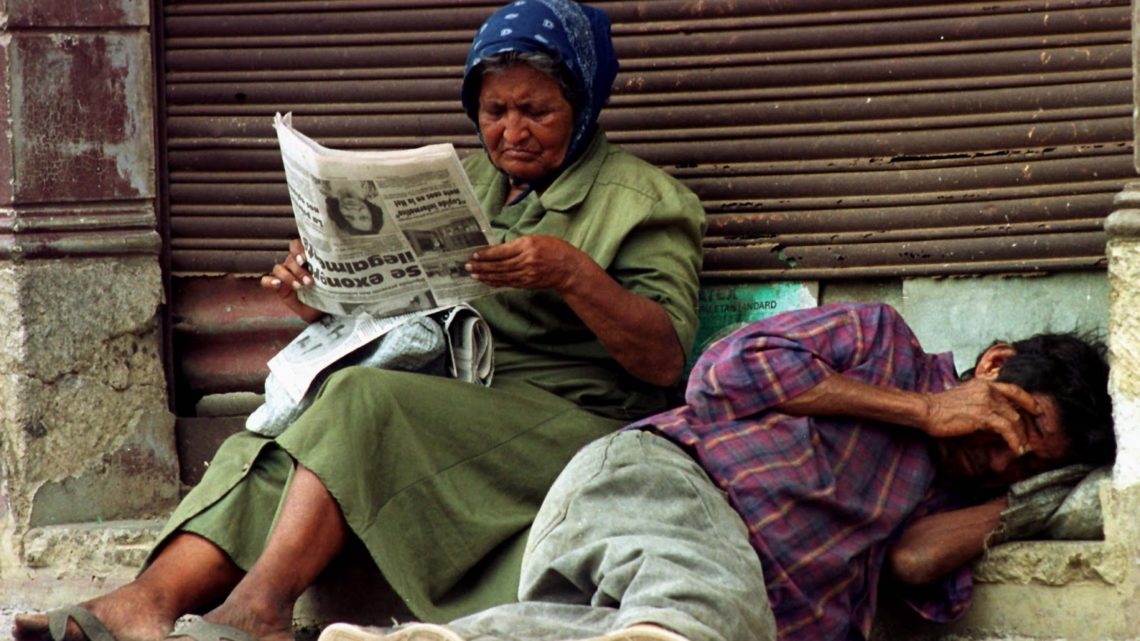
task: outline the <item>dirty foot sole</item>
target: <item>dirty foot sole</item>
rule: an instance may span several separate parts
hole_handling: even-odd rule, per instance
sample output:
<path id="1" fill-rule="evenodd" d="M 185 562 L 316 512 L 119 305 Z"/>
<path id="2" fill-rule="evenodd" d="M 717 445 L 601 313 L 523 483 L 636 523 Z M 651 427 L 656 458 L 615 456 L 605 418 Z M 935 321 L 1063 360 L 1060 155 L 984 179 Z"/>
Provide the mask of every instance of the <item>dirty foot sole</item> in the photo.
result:
<path id="1" fill-rule="evenodd" d="M 377 628 L 368 628 L 340 623 L 335 623 L 325 628 L 320 635 L 318 641 L 464 641 L 461 637 L 444 627 L 432 624 L 416 623 L 385 632 Z"/>

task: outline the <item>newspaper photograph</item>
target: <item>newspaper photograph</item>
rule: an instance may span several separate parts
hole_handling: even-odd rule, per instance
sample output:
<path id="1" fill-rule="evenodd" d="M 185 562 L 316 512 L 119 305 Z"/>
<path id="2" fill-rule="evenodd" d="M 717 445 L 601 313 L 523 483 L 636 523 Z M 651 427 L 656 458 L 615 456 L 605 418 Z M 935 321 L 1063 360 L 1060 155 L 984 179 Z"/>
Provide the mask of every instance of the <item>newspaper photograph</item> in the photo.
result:
<path id="1" fill-rule="evenodd" d="M 360 314 L 381 317 L 454 305 L 491 292 L 492 288 L 472 279 L 463 267 L 475 251 L 496 241 L 452 144 L 438 144 L 402 151 L 350 151 L 325 148 L 293 128 L 290 114 L 277 114 L 274 124 L 282 154 L 288 187 L 299 234 L 315 284 L 298 292 L 302 302 L 329 314 L 350 316 Z"/>

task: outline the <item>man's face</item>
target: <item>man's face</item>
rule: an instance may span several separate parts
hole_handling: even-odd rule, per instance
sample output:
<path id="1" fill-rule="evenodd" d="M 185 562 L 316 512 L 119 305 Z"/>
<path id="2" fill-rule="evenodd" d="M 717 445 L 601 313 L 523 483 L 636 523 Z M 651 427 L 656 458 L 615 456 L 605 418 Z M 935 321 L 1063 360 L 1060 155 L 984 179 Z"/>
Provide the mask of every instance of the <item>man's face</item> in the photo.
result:
<path id="1" fill-rule="evenodd" d="M 1062 429 L 1060 408 L 1053 398 L 1044 394 L 1033 394 L 1043 412 L 1038 416 L 1021 410 L 1022 424 L 1026 431 L 1027 445 L 1023 454 L 1012 451 L 1002 438 L 991 432 L 979 432 L 967 436 L 937 441 L 940 458 L 938 467 L 939 475 L 948 480 L 964 481 L 986 489 L 1000 489 L 1040 473 L 1063 466 L 1068 462 L 1069 440 Z"/>

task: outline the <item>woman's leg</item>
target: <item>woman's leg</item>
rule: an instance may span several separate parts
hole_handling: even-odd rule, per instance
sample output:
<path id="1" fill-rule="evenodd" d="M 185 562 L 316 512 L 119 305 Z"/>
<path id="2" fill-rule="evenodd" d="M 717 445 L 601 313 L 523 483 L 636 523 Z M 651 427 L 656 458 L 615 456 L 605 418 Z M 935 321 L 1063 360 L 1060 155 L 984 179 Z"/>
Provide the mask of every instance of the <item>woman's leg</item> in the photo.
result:
<path id="1" fill-rule="evenodd" d="M 245 629 L 261 640 L 292 639 L 292 608 L 296 600 L 344 546 L 348 530 L 339 508 L 319 479 L 303 466 L 297 465 L 281 501 L 278 518 L 260 555 L 246 574 L 223 550 L 208 539 L 191 532 L 175 532 L 136 580 L 114 591 L 80 605 L 99 618 L 118 641 L 158 641 L 170 632 L 177 617 L 222 602 L 220 606 L 204 615 L 207 620 Z M 46 615 L 19 615 L 12 630 L 15 641 L 46 641 L 50 638 Z M 78 627 L 71 622 L 65 639 L 77 641 L 84 638 Z"/>
<path id="2" fill-rule="evenodd" d="M 344 546 L 348 535 L 348 529 L 338 505 L 317 476 L 299 464 L 285 496 L 279 518 L 270 535 L 265 550 L 221 606 L 205 615 L 205 620 L 241 628 L 262 641 L 289 640 L 293 639 L 292 618 L 293 606 L 304 590 L 310 586 Z"/>
<path id="3" fill-rule="evenodd" d="M 133 581 L 107 594 L 79 604 L 100 619 L 118 641 L 157 641 L 170 632 L 176 619 L 183 614 L 216 602 L 238 583 L 243 573 L 219 548 L 209 541 L 194 534 L 182 533 L 171 538 L 145 570 Z M 46 614 L 30 614 L 16 616 L 13 632 L 14 641 L 46 641 L 50 639 Z M 84 639 L 83 634 L 72 621 L 68 627 L 66 639 Z"/>

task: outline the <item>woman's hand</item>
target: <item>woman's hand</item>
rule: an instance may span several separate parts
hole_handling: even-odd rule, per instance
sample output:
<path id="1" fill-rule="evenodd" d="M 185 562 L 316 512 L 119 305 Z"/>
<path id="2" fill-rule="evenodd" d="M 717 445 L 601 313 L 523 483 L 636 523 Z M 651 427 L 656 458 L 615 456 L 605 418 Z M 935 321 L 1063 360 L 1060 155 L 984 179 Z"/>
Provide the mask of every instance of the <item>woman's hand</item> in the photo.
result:
<path id="1" fill-rule="evenodd" d="M 305 266 L 306 258 L 303 247 L 299 239 L 292 239 L 289 246 L 289 253 L 282 262 L 275 264 L 270 274 L 263 276 L 260 281 L 261 287 L 273 290 L 277 293 L 284 305 L 307 322 L 312 322 L 323 316 L 322 312 L 301 302 L 296 294 L 300 289 L 313 286 L 312 276 Z"/>
<path id="2" fill-rule="evenodd" d="M 551 236 L 534 235 L 523 237 L 478 251 L 465 267 L 474 279 L 496 287 L 513 287 L 525 289 L 553 289 L 563 294 L 571 289 L 575 276 L 582 272 L 586 262 L 593 263 L 590 257 L 577 248 L 562 240 Z"/>
<path id="3" fill-rule="evenodd" d="M 612 357 L 633 376 L 655 385 L 666 386 L 675 383 L 682 373 L 685 356 L 670 318 L 662 305 L 625 289 L 587 254 L 558 238 L 533 234 L 478 251 L 466 266 L 473 278 L 492 286 L 528 289 L 551 289 L 558 292 L 570 308 L 594 334 Z"/>

